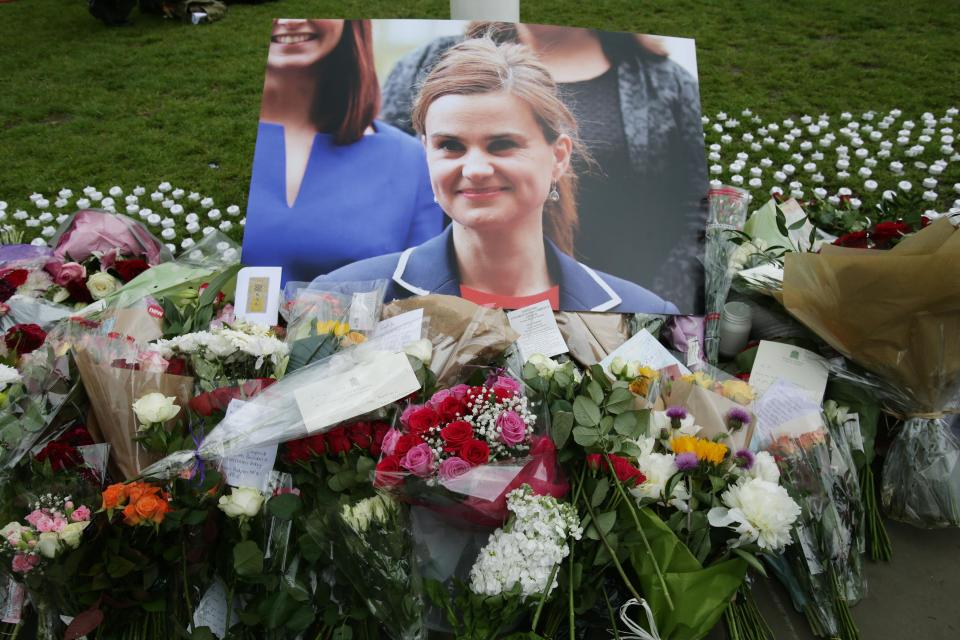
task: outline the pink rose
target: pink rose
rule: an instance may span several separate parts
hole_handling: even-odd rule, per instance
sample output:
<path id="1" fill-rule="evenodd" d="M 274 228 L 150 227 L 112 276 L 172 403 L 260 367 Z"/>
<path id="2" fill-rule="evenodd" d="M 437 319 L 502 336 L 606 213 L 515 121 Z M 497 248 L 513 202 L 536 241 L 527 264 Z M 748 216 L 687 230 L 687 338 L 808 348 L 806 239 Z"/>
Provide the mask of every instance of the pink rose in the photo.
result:
<path id="1" fill-rule="evenodd" d="M 507 411 L 497 416 L 496 423 L 500 433 L 500 437 L 503 442 L 509 446 L 514 446 L 520 443 L 525 439 L 526 435 L 527 426 L 522 417 L 514 411 Z"/>
<path id="2" fill-rule="evenodd" d="M 497 400 L 501 402 L 513 396 L 520 394 L 522 390 L 521 384 L 516 380 L 508 376 L 498 376 L 490 387 L 497 397 Z"/>
<path id="3" fill-rule="evenodd" d="M 13 559 L 12 564 L 12 568 L 14 572 L 26 574 L 34 568 L 40 562 L 40 558 L 36 555 L 16 554 Z"/>
<path id="4" fill-rule="evenodd" d="M 441 462 L 439 469 L 439 475 L 442 480 L 451 480 L 469 471 L 471 467 L 470 463 L 459 457 L 454 456 L 446 459 Z"/>
<path id="5" fill-rule="evenodd" d="M 433 453 L 428 444 L 424 443 L 411 448 L 401 460 L 401 466 L 417 476 L 423 477 L 427 476 L 431 472 L 433 464 Z"/>
<path id="6" fill-rule="evenodd" d="M 51 530 L 52 524 L 53 522 L 49 515 L 46 511 L 40 509 L 36 509 L 24 518 L 34 528 L 41 532 L 46 532 Z"/>
<path id="7" fill-rule="evenodd" d="M 467 393 L 471 387 L 465 384 L 459 384 L 450 388 L 449 391 L 454 394 L 457 399 L 462 401 L 466 397 Z"/>
<path id="8" fill-rule="evenodd" d="M 401 432 L 395 429 L 390 429 L 383 437 L 381 448 L 383 455 L 388 456 L 393 455 L 398 441 L 401 436 Z"/>
<path id="9" fill-rule="evenodd" d="M 56 533 L 61 532 L 67 525 L 67 520 L 60 516 L 56 516 L 53 520 L 53 522 L 51 530 Z"/>
<path id="10" fill-rule="evenodd" d="M 141 371 L 160 373 L 165 373 L 170 362 L 161 356 L 159 352 L 152 351 L 138 353 L 137 358 L 137 362 Z"/>
<path id="11" fill-rule="evenodd" d="M 91 513 L 88 507 L 82 505 L 73 511 L 70 516 L 70 520 L 73 522 L 77 522 L 90 521 Z"/>
<path id="12" fill-rule="evenodd" d="M 54 283 L 59 286 L 65 286 L 73 282 L 84 282 L 86 279 L 86 269 L 83 265 L 76 262 L 68 262 L 64 263 L 52 262 L 46 266 L 46 270 L 53 276 Z"/>

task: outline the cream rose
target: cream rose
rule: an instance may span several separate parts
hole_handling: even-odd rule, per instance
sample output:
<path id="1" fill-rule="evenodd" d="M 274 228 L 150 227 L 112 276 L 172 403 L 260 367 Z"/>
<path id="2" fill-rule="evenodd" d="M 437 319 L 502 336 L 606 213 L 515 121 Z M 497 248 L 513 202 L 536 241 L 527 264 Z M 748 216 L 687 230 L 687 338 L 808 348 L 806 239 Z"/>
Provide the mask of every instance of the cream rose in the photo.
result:
<path id="1" fill-rule="evenodd" d="M 99 300 L 107 296 L 117 290 L 121 286 L 121 282 L 106 272 L 97 272 L 88 278 L 86 282 L 87 289 L 94 300 Z"/>
<path id="2" fill-rule="evenodd" d="M 177 416 L 180 411 L 180 406 L 174 404 L 176 397 L 168 397 L 158 392 L 153 392 L 145 395 L 133 403 L 132 407 L 138 421 L 144 425 L 163 423 Z"/>
<path id="3" fill-rule="evenodd" d="M 38 543 L 38 548 L 41 554 L 47 558 L 55 558 L 61 544 L 60 539 L 58 534 L 54 532 L 45 532 L 39 534 Z"/>
<path id="4" fill-rule="evenodd" d="M 542 354 L 537 353 L 530 356 L 527 362 L 535 367 L 539 375 L 543 378 L 548 379 L 552 378 L 553 374 L 559 366 L 557 362 L 550 358 Z"/>
<path id="5" fill-rule="evenodd" d="M 432 342 L 428 339 L 422 339 L 405 345 L 403 350 L 407 354 L 420 360 L 425 365 L 429 365 L 432 357 Z"/>
<path id="6" fill-rule="evenodd" d="M 228 516 L 234 518 L 242 517 L 251 518 L 259 514 L 264 501 L 264 497 L 259 490 L 247 487 L 241 487 L 239 488 L 233 488 L 229 496 L 221 496 L 219 500 L 218 507 Z"/>
<path id="7" fill-rule="evenodd" d="M 83 532 L 89 523 L 87 520 L 82 522 L 74 522 L 67 525 L 59 532 L 60 540 L 67 546 L 73 549 L 78 547 L 82 538 Z"/>

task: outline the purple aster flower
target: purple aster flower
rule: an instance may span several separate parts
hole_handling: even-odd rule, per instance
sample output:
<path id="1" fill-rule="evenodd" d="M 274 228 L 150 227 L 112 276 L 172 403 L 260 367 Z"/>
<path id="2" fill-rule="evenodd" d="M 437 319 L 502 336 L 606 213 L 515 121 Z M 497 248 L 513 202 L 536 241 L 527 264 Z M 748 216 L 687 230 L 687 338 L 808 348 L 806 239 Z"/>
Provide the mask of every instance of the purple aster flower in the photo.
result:
<path id="1" fill-rule="evenodd" d="M 679 454 L 675 458 L 675 463 L 679 471 L 691 471 L 697 468 L 698 464 L 698 460 L 696 454 L 692 452 L 687 452 Z"/>
<path id="2" fill-rule="evenodd" d="M 739 407 L 734 407 L 726 414 L 726 421 L 729 428 L 735 432 L 747 425 L 751 422 L 751 417 L 749 412 Z"/>
<path id="3" fill-rule="evenodd" d="M 755 455 L 750 450 L 742 449 L 735 453 L 734 457 L 737 464 L 746 470 L 750 470 L 755 462 Z"/>

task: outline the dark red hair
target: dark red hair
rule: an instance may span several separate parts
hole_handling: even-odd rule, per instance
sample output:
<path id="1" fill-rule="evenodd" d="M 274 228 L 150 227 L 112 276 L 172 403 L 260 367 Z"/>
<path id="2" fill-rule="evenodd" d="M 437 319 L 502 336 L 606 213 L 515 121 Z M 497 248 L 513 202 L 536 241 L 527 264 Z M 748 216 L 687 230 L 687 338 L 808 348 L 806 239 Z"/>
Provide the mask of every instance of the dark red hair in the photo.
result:
<path id="1" fill-rule="evenodd" d="M 315 98 L 311 114 L 314 122 L 320 129 L 334 133 L 335 144 L 346 145 L 358 141 L 372 122 L 379 111 L 381 95 L 374 64 L 371 20 L 345 20 L 342 35 L 338 44 L 321 63 L 318 70 L 322 84 Z"/>

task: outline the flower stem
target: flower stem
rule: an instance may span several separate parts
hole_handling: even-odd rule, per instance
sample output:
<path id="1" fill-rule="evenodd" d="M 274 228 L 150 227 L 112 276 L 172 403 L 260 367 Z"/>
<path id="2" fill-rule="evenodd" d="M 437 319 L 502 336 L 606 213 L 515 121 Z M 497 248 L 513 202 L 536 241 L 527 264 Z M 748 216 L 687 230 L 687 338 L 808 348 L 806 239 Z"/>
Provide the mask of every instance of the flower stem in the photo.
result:
<path id="1" fill-rule="evenodd" d="M 610 555 L 613 563 L 624 584 L 635 598 L 640 601 L 641 597 L 627 576 L 617 556 L 616 552 L 608 542 L 605 535 L 599 526 L 594 525 L 604 546 Z M 596 523 L 596 517 L 587 499 L 584 499 L 583 502 L 594 523 Z"/>
<path id="2" fill-rule="evenodd" d="M 640 534 L 647 552 L 654 567 L 659 582 L 662 589 L 668 606 L 672 612 L 675 608 L 660 567 L 649 543 L 649 541 L 643 529 L 636 511 L 632 502 L 626 494 L 621 482 L 614 472 L 610 474 L 614 481 L 620 494 L 623 498 L 634 521 L 637 530 Z M 603 454 L 610 469 L 612 469 L 612 465 L 607 454 Z M 639 600 L 639 596 L 634 595 Z"/>
<path id="3" fill-rule="evenodd" d="M 572 546 L 568 560 L 569 573 L 568 584 L 568 614 L 569 636 L 570 640 L 575 640 L 575 618 L 573 601 L 574 581 L 574 569 L 573 560 L 574 550 Z"/>
<path id="4" fill-rule="evenodd" d="M 608 613 L 611 623 L 611 630 L 614 635 L 614 640 L 620 640 L 620 637 L 617 623 L 613 609 L 612 609 L 605 585 L 601 582 L 601 588 Z"/>
<path id="5" fill-rule="evenodd" d="M 553 584 L 560 566 L 559 562 L 553 568 L 547 582 L 547 588 L 542 594 L 532 620 L 531 631 L 535 632 L 541 614 L 545 603 Z M 571 554 L 572 552 L 572 544 L 571 546 Z M 572 581 L 572 576 L 569 577 Z"/>
<path id="6" fill-rule="evenodd" d="M 233 603 L 233 597 L 235 585 L 235 580 L 231 582 L 227 597 L 227 605 L 225 623 L 225 639 L 230 637 Z"/>
<path id="7" fill-rule="evenodd" d="M 186 550 L 185 540 L 181 535 L 181 554 L 182 562 L 183 582 L 184 596 L 188 612 L 188 622 L 192 624 L 194 612 L 190 595 L 189 581 L 188 580 L 187 573 Z"/>

